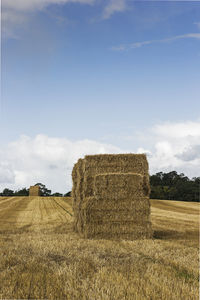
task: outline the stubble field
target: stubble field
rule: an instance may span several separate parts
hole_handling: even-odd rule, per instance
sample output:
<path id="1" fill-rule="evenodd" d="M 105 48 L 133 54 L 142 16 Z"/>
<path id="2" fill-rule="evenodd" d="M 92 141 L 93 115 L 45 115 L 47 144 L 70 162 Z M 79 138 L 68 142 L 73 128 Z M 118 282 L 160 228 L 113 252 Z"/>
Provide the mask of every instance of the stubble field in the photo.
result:
<path id="1" fill-rule="evenodd" d="M 151 299 L 178 299 L 198 299 L 198 258 L 199 236 L 199 203 L 191 203 L 161 200 L 151 200 L 152 207 L 151 212 L 154 235 L 153 240 L 120 241 L 98 240 L 84 240 L 72 231 L 73 212 L 71 206 L 72 198 L 14 197 L 10 198 L 0 197 L 0 299 L 38 299 L 113 300 L 134 299 L 138 300 Z"/>

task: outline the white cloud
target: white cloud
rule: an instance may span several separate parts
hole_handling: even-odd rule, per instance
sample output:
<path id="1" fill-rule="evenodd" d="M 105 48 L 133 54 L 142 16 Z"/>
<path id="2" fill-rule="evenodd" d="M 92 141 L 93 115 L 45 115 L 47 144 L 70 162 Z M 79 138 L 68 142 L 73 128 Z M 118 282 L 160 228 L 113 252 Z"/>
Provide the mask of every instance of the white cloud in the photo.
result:
<path id="1" fill-rule="evenodd" d="M 143 148 L 144 147 L 139 147 L 137 151 L 137 154 L 145 154 L 148 156 L 146 157 L 151 157 L 152 155 L 151 151 L 148 150 Z"/>
<path id="2" fill-rule="evenodd" d="M 111 47 L 111 50 L 116 51 L 125 51 L 126 50 L 126 46 L 124 45 L 118 45 L 120 46 L 115 46 Z"/>
<path id="3" fill-rule="evenodd" d="M 38 182 L 41 182 L 54 191 L 66 192 L 71 189 L 71 173 L 74 163 L 81 157 L 88 154 L 118 153 L 122 152 L 120 149 L 114 146 L 89 140 L 84 140 L 73 142 L 64 138 L 53 138 L 43 135 L 37 135 L 34 139 L 26 136 L 22 136 L 16 141 L 9 144 L 4 150 L 2 149 L 0 153 L 0 161 L 4 162 L 0 166 L 0 190 L 6 187 L 15 189 L 29 186 Z"/>
<path id="4" fill-rule="evenodd" d="M 180 138 L 194 137 L 200 138 L 200 122 L 187 121 L 187 122 L 172 123 L 168 122 L 163 124 L 157 125 L 153 127 L 153 131 L 158 135 L 168 138 L 175 138 L 173 139 Z"/>
<path id="5" fill-rule="evenodd" d="M 154 144 L 153 155 L 149 157 L 150 164 L 151 168 L 151 172 L 161 171 L 166 170 L 166 171 L 175 170 L 186 173 L 186 175 L 191 176 L 200 176 L 200 122 L 186 121 L 188 122 L 176 122 L 178 123 L 169 122 L 162 124 L 157 125 L 153 127 L 150 134 L 152 140 Z"/>
<path id="6" fill-rule="evenodd" d="M 2 0 L 2 8 L 16 11 L 29 11 L 40 10 L 49 5 L 54 4 L 77 3 L 86 4 L 93 4 L 95 0 L 14 0 L 16 1 L 10 0 Z"/>
<path id="7" fill-rule="evenodd" d="M 0 183 L 5 184 L 10 184 L 14 183 L 15 177 L 14 171 L 13 170 L 11 166 L 8 162 L 0 162 Z"/>
<path id="8" fill-rule="evenodd" d="M 187 33 L 189 34 L 178 35 L 173 37 L 157 40 L 150 40 L 146 41 L 136 42 L 129 44 L 122 44 L 118 46 L 115 46 L 111 47 L 111 50 L 116 51 L 124 51 L 139 48 L 148 45 L 156 43 L 166 43 L 171 42 L 182 39 L 195 39 L 200 40 L 200 33 Z"/>
<path id="9" fill-rule="evenodd" d="M 28 19 L 26 15 L 20 12 L 16 12 L 12 10 L 7 10 L 2 9 L 2 14 L 1 18 L 2 22 L 2 33 L 3 37 L 10 38 L 18 38 L 16 34 L 14 29 L 15 29 L 19 26 L 23 25 Z"/>
<path id="10" fill-rule="evenodd" d="M 22 136 L 17 140 L 0 149 L 0 191 L 6 187 L 13 189 L 27 187 L 38 182 L 42 182 L 53 191 L 66 192 L 71 190 L 71 173 L 74 163 L 81 157 L 87 154 L 120 153 L 146 153 L 148 158 L 150 169 L 150 173 L 153 174 L 160 171 L 167 172 L 174 170 L 185 173 L 188 177 L 200 176 L 200 121 L 189 121 L 185 122 L 169 122 L 153 126 L 152 128 L 141 133 L 141 143 L 138 142 L 138 148 L 132 149 L 125 151 L 118 147 L 108 144 L 90 140 L 71 141 L 65 138 L 54 138 L 43 135 L 38 135 L 33 138 Z M 136 134 L 132 137 L 136 138 Z"/>
<path id="11" fill-rule="evenodd" d="M 177 157 L 182 159 L 184 161 L 192 161 L 199 160 L 200 158 L 200 145 L 189 146 L 185 151 L 184 150 L 182 154 L 177 155 Z"/>
<path id="12" fill-rule="evenodd" d="M 126 10 L 127 9 L 127 5 L 126 0 L 110 0 L 107 5 L 104 9 L 102 17 L 104 18 L 102 19 L 109 19 L 114 13 L 118 12 L 122 12 Z"/>
<path id="13" fill-rule="evenodd" d="M 30 17 L 30 15 L 38 11 L 42 10 L 48 6 L 54 4 L 58 4 L 60 5 L 70 3 L 89 4 L 89 5 L 93 4 L 96 0 L 13 0 L 2 0 L 2 29 L 3 37 L 8 38 L 18 38 L 15 32 L 21 25 L 27 22 Z"/>

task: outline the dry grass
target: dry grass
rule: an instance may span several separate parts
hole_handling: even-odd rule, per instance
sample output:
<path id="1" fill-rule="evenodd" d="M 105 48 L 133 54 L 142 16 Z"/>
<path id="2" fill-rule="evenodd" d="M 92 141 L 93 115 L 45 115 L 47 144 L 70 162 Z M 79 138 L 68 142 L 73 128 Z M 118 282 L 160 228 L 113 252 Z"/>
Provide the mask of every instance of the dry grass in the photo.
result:
<path id="1" fill-rule="evenodd" d="M 44 198 L 14 197 L 0 200 L 0 299 L 67 299 L 108 300 L 112 299 L 119 300 L 128 299 L 132 300 L 156 299 L 161 300 L 178 299 L 198 299 L 198 215 L 199 203 L 151 200 L 152 210 L 152 224 L 155 231 L 153 240 L 121 241 L 97 240 L 89 240 L 81 239 L 72 229 L 72 210 L 70 198 Z"/>

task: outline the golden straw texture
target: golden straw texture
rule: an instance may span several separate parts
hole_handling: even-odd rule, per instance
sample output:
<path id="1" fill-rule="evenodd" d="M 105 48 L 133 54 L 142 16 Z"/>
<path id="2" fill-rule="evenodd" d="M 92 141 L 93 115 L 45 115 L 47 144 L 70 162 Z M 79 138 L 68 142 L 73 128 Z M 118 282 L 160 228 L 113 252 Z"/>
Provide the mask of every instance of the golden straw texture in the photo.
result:
<path id="1" fill-rule="evenodd" d="M 40 187 L 38 186 L 30 186 L 29 191 L 29 196 L 40 196 Z"/>
<path id="2" fill-rule="evenodd" d="M 72 172 L 73 186 L 72 195 L 73 199 L 74 221 L 74 230 L 85 238 L 129 239 L 131 240 L 141 238 L 150 238 L 152 235 L 150 216 L 150 207 L 149 196 L 150 190 L 148 170 L 148 163 L 145 154 L 123 154 L 115 155 L 105 154 L 103 155 L 91 155 L 87 156 L 83 159 L 79 159 L 75 165 Z"/>

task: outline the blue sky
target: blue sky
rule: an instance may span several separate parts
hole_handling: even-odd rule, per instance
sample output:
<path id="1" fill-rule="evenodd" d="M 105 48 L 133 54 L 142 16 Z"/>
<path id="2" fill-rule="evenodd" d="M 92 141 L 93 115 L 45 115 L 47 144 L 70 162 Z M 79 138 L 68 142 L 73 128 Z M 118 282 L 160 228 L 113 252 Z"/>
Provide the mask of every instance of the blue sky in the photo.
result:
<path id="1" fill-rule="evenodd" d="M 200 165 L 199 147 L 200 143 L 200 11 L 200 1 L 174 1 L 78 0 L 73 1 L 65 0 L 32 0 L 28 2 L 24 0 L 2 0 L 2 91 L 0 123 L 0 137 L 2 144 L 0 151 L 1 164 L 0 175 L 0 187 L 8 186 L 17 187 L 37 181 L 46 180 L 47 185 L 54 185 L 54 174 L 47 176 L 52 157 L 45 164 L 44 157 L 32 152 L 33 144 L 35 148 L 43 147 L 39 153 L 44 153 L 44 147 L 48 147 L 58 163 L 57 167 L 58 177 L 61 172 L 60 165 L 65 164 L 69 172 L 78 157 L 88 153 L 119 152 L 148 152 L 151 172 L 174 169 L 185 172 L 188 176 L 197 176 Z M 15 162 L 23 157 L 24 150 L 27 154 L 27 159 L 34 161 L 28 170 L 26 160 L 19 165 Z M 57 155 L 60 149 L 70 158 L 69 162 Z M 64 181 L 52 187 L 64 191 L 66 187 Z M 70 152 L 66 148 L 66 143 L 70 143 Z M 19 149 L 23 143 L 23 149 L 20 154 Z M 187 153 L 193 153 L 191 160 Z M 18 157 L 14 159 L 15 155 L 18 150 Z M 70 188 L 70 178 L 67 186 Z M 38 164 L 37 169 L 32 167 Z"/>

